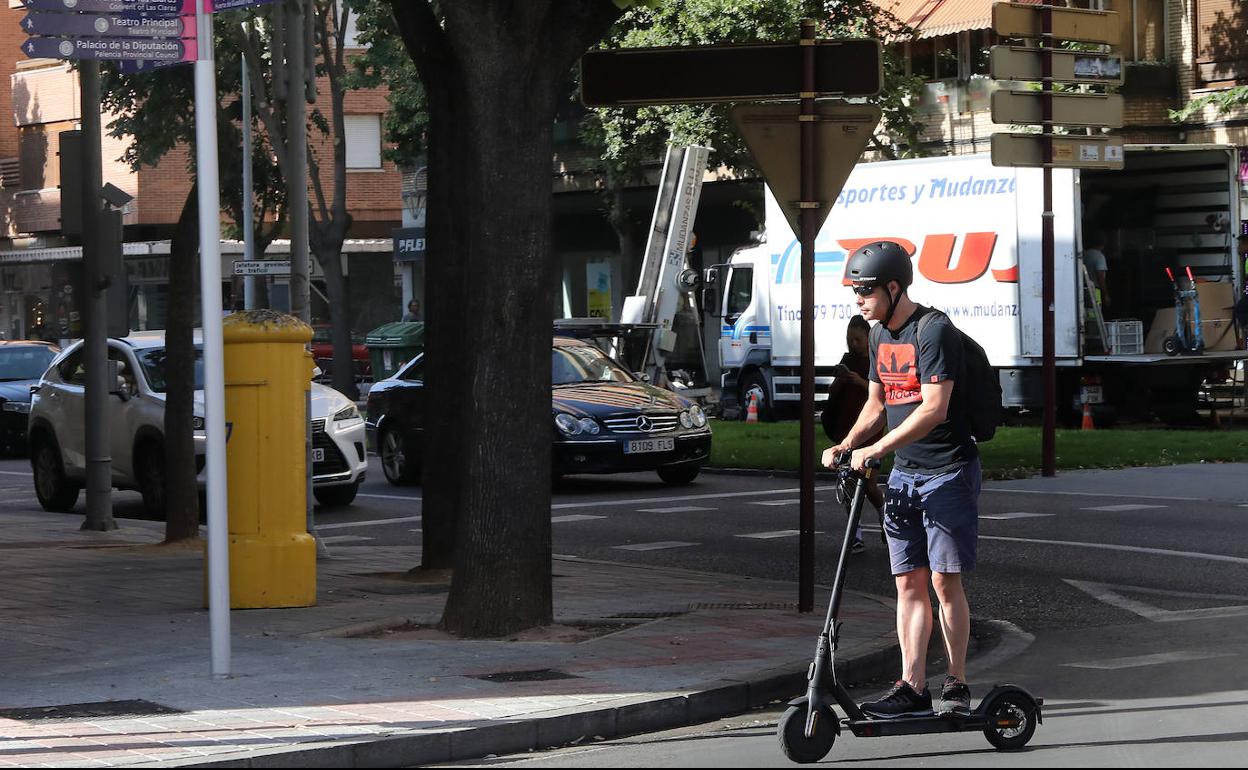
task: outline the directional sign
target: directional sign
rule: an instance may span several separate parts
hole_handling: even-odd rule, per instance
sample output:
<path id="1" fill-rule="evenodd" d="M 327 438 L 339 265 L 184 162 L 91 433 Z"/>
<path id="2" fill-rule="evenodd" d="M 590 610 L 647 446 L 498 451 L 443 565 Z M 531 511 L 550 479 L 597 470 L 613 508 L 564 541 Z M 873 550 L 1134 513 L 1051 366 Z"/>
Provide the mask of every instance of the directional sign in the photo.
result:
<path id="1" fill-rule="evenodd" d="M 1114 55 L 1055 49 L 1050 49 L 1052 60 L 1052 74 L 1049 79 L 1055 82 L 1072 83 L 1098 83 L 1118 86 L 1123 83 L 1122 57 Z M 1002 46 L 992 46 L 990 53 L 990 74 L 994 79 L 1024 81 L 1042 81 L 1042 51 L 1038 48 Z"/>
<path id="2" fill-rule="evenodd" d="M 1068 168 L 1121 170 L 1124 165 L 1123 138 L 1119 136 L 1097 136 L 1053 135 L 1053 167 Z M 1019 167 L 1044 167 L 1044 134 L 1023 134 L 995 133 L 992 137 L 992 163 L 996 166 Z"/>
<path id="3" fill-rule="evenodd" d="M 1047 97 L 1052 101 L 1051 120 L 1046 122 L 1054 125 L 1119 128 L 1124 123 L 1124 101 L 1121 95 L 1066 93 L 1053 93 Z M 1044 124 L 1043 109 L 1046 94 L 1034 91 L 1012 91 L 998 90 L 991 95 L 991 114 L 993 122 L 1004 124 Z"/>
<path id="4" fill-rule="evenodd" d="M 28 39 L 20 46 L 29 58 L 50 58 L 74 60 L 136 60 L 174 62 L 195 60 L 197 51 L 196 40 L 132 38 L 75 38 L 37 37 Z"/>
<path id="5" fill-rule="evenodd" d="M 797 43 L 620 49 L 588 52 L 581 60 L 581 98 L 585 105 L 594 107 L 695 102 L 744 101 L 800 97 L 802 76 L 801 48 Z M 816 51 L 816 91 L 819 96 L 865 97 L 879 94 L 882 82 L 881 44 L 871 39 L 817 40 Z"/>
<path id="6" fill-rule="evenodd" d="M 106 36 L 127 37 L 170 38 L 195 37 L 195 17 L 148 17 L 129 14 L 90 14 L 35 12 L 24 17 L 20 23 L 22 28 L 30 35 Z"/>
<path id="7" fill-rule="evenodd" d="M 800 212 L 797 203 L 801 201 L 799 154 L 799 104 L 739 105 L 732 110 L 732 118 L 775 197 L 781 204 L 794 233 L 800 233 Z M 817 211 L 819 228 L 830 212 L 832 205 L 869 141 L 881 118 L 881 110 L 872 104 L 817 103 L 818 180 L 816 187 L 825 204 Z"/>
<path id="8" fill-rule="evenodd" d="M 1117 12 L 1087 10 L 1053 6 L 1047 11 L 1052 14 L 1052 26 L 1051 37 L 1066 40 L 1114 45 L 1120 44 L 1122 30 Z M 992 30 L 1002 37 L 1018 37 L 1037 38 L 1045 36 L 1042 30 L 1042 16 L 1045 6 L 1018 3 L 998 2 L 992 6 Z"/>
<path id="9" fill-rule="evenodd" d="M 291 260 L 262 260 L 233 261 L 233 275 L 248 276 L 279 275 L 289 275 L 291 271 Z"/>
<path id="10" fill-rule="evenodd" d="M 161 15 L 165 16 L 194 15 L 196 11 L 194 0 L 23 0 L 27 11 L 65 11 L 112 14 L 123 13 L 138 14 L 150 16 Z"/>
<path id="11" fill-rule="evenodd" d="M 137 74 L 148 73 L 171 66 L 192 62 L 176 61 L 167 62 L 138 60 L 117 61 L 116 65 L 118 70 L 121 74 Z"/>
<path id="12" fill-rule="evenodd" d="M 268 4 L 275 0 L 205 0 L 212 2 L 212 8 L 213 12 L 217 12 L 228 11 Z"/>

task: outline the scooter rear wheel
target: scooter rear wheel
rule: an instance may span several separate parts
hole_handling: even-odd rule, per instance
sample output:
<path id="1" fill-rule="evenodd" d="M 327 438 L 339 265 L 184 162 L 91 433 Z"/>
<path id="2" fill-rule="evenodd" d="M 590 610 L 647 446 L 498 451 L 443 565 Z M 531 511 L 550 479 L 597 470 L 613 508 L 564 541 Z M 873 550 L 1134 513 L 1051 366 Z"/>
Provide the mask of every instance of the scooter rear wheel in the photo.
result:
<path id="1" fill-rule="evenodd" d="M 1036 706 L 1030 699 L 1016 693 L 1010 693 L 996 700 L 987 710 L 989 721 L 993 726 L 984 730 L 985 737 L 997 749 L 1003 751 L 1020 751 L 1030 740 L 1036 730 Z"/>
<path id="2" fill-rule="evenodd" d="M 790 706 L 781 718 L 778 725 L 778 736 L 782 751 L 787 758 L 796 763 L 806 764 L 818 762 L 826 756 L 833 747 L 836 737 L 835 715 L 827 712 L 821 713 L 816 721 L 814 735 L 810 738 L 805 737 L 805 726 L 808 709 L 804 706 Z"/>

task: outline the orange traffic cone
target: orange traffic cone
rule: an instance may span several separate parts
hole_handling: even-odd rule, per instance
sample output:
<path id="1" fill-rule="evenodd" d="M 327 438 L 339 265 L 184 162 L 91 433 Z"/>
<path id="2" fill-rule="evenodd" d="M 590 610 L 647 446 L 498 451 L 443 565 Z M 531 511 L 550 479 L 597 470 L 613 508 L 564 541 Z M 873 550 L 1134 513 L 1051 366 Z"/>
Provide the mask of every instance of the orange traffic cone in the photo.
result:
<path id="1" fill-rule="evenodd" d="M 757 400 L 758 402 L 758 394 L 754 392 L 751 392 L 746 417 L 746 423 L 755 423 L 759 422 Z"/>
<path id="2" fill-rule="evenodd" d="M 1092 412 L 1091 403 L 1085 402 L 1083 406 L 1082 423 L 1081 428 L 1084 430 L 1094 430 L 1095 428 Z"/>

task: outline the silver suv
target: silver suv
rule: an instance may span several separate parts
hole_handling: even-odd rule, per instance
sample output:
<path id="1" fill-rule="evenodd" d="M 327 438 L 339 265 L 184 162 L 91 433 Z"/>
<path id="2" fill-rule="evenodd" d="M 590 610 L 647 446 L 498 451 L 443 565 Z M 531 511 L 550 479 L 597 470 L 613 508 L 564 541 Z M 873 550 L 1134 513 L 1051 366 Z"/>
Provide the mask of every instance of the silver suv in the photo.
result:
<path id="1" fill-rule="evenodd" d="M 166 505 L 164 432 L 165 384 L 165 353 L 163 332 L 147 332 L 109 341 L 109 359 L 117 362 L 119 381 L 109 400 L 109 428 L 113 486 L 141 492 L 145 511 L 149 517 L 164 518 Z M 51 364 L 37 385 L 33 386 L 28 436 L 36 494 L 44 510 L 63 512 L 73 509 L 85 480 L 85 372 L 81 340 L 67 347 Z M 312 382 L 313 452 L 313 492 L 318 502 L 329 507 L 352 503 L 367 468 L 364 422 L 353 402 L 333 389 Z M 206 443 L 203 414 L 202 367 L 197 357 L 193 427 L 198 469 L 202 472 Z"/>

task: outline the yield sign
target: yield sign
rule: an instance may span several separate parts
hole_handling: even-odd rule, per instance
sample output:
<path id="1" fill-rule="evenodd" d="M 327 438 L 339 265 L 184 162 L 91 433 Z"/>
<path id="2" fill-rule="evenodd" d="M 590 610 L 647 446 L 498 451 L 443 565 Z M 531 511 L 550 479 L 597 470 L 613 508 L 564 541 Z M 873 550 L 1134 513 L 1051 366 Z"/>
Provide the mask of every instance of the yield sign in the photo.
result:
<path id="1" fill-rule="evenodd" d="M 732 111 L 732 117 L 774 196 L 781 204 L 794 233 L 801 233 L 799 203 L 802 199 L 800 184 L 799 141 L 800 127 L 798 102 L 737 106 Z M 831 101 L 816 103 L 817 119 L 816 196 L 822 204 L 817 211 L 817 227 L 821 228 L 845 182 L 871 138 L 881 118 L 881 109 L 873 105 Z"/>

